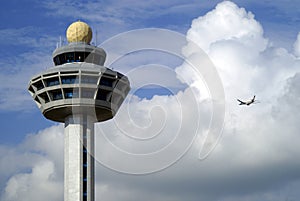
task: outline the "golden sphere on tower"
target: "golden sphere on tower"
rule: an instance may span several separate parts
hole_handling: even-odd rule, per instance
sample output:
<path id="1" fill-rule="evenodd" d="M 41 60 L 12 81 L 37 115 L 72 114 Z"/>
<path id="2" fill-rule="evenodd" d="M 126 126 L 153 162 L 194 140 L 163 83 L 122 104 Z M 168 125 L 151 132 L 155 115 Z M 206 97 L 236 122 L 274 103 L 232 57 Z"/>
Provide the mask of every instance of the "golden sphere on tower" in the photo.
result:
<path id="1" fill-rule="evenodd" d="M 85 24 L 87 23 L 81 21 L 77 21 L 77 22 L 72 23 L 68 28 L 66 32 L 66 36 L 69 43 L 78 42 L 84 42 L 88 44 L 91 42 L 92 36 L 92 31 L 88 24 Z"/>

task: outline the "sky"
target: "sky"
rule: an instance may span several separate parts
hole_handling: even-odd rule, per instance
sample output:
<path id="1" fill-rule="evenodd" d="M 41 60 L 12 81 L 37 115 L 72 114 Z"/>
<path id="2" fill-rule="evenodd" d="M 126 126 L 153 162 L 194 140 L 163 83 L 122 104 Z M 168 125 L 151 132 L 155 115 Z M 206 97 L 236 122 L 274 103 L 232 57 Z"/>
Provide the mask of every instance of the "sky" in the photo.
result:
<path id="1" fill-rule="evenodd" d="M 235 0 L 231 1 L 210 0 L 196 1 L 163 0 L 136 1 L 132 0 L 112 1 L 29 0 L 23 1 L 11 0 L 2 4 L 0 15 L 3 20 L 0 24 L 0 121 L 1 125 L 0 146 L 0 201 L 30 201 L 40 200 L 63 201 L 63 125 L 44 118 L 27 91 L 27 86 L 31 77 L 53 66 L 52 55 L 61 36 L 66 46 L 65 30 L 72 22 L 80 20 L 89 24 L 93 30 L 92 44 L 104 48 L 108 56 L 105 65 L 127 75 L 131 83 L 131 92 L 113 120 L 96 124 L 96 200 L 111 201 L 119 200 L 130 201 L 140 200 L 175 201 L 295 201 L 300 199 L 299 127 L 300 111 L 299 99 L 300 95 L 300 17 L 298 0 L 270 1 Z M 257 98 L 257 104 L 241 107 L 235 99 L 249 100 L 255 94 Z"/>

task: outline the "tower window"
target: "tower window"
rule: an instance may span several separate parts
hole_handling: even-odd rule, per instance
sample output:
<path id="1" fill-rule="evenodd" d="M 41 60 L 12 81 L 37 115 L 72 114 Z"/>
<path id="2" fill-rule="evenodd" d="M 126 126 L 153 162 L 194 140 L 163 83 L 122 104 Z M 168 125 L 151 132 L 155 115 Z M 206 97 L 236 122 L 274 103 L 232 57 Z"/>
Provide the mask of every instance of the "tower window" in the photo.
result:
<path id="1" fill-rule="evenodd" d="M 91 76 L 87 76 L 83 75 L 81 77 L 81 83 L 92 84 L 97 84 L 98 80 L 98 77 Z"/>
<path id="2" fill-rule="evenodd" d="M 89 98 L 93 99 L 94 98 L 95 90 L 93 89 L 86 88 L 82 88 L 81 94 L 82 98 Z"/>
<path id="3" fill-rule="evenodd" d="M 40 90 L 44 88 L 44 86 L 42 82 L 43 81 L 39 81 L 33 84 L 33 86 L 34 86 L 38 89 L 36 90 Z"/>
<path id="4" fill-rule="evenodd" d="M 64 54 L 62 54 L 58 56 L 59 58 L 60 64 L 62 64 L 66 63 L 66 55 Z"/>
<path id="5" fill-rule="evenodd" d="M 83 195 L 83 200 L 86 200 L 87 194 L 87 161 L 88 155 L 87 150 L 84 145 L 82 148 L 83 152 L 83 159 L 82 163 L 83 167 L 82 171 L 83 181 L 82 185 Z M 85 134 L 84 132 L 83 137 L 86 136 L 86 132 Z M 86 142 L 83 143 L 86 144 Z"/>
<path id="6" fill-rule="evenodd" d="M 32 85 L 30 85 L 28 90 L 32 93 L 34 93 L 34 88 L 33 90 Z"/>
<path id="7" fill-rule="evenodd" d="M 120 81 L 116 84 L 116 88 L 120 90 L 120 91 L 124 91 L 125 90 L 127 86 L 124 82 Z"/>
<path id="8" fill-rule="evenodd" d="M 109 86 L 107 87 L 112 87 L 113 86 L 113 82 L 114 80 L 104 77 L 101 77 L 100 81 L 100 85 Z"/>
<path id="9" fill-rule="evenodd" d="M 60 65 L 61 63 L 59 57 L 60 56 L 57 56 L 53 58 L 54 64 L 56 65 Z"/>
<path id="10" fill-rule="evenodd" d="M 39 100 L 38 96 L 34 99 L 37 103 L 41 104 L 40 100 Z"/>
<path id="11" fill-rule="evenodd" d="M 95 54 L 91 53 L 86 52 L 85 61 L 85 62 L 89 63 L 93 63 L 93 59 L 94 55 Z"/>
<path id="12" fill-rule="evenodd" d="M 69 64 L 69 62 L 74 62 L 75 60 L 75 59 L 74 55 L 75 57 L 74 52 L 69 52 L 71 53 L 66 53 L 66 60 Z"/>
<path id="13" fill-rule="evenodd" d="M 73 92 L 65 92 L 65 97 L 66 99 L 71 98 L 73 98 Z"/>
<path id="14" fill-rule="evenodd" d="M 55 100 L 53 101 L 58 100 L 63 99 L 63 98 L 61 90 L 52 90 L 54 91 L 49 91 L 49 95 L 51 96 L 52 100 Z"/>
<path id="15" fill-rule="evenodd" d="M 46 80 L 46 83 L 47 87 L 58 85 L 60 84 L 59 81 L 58 77 L 54 77 L 56 78 L 51 78 Z"/>
<path id="16" fill-rule="evenodd" d="M 50 102 L 49 101 L 48 95 L 44 92 L 45 93 L 40 94 L 39 97 L 46 103 Z"/>
<path id="17" fill-rule="evenodd" d="M 75 52 L 75 62 L 84 62 L 85 59 L 84 52 Z"/>
<path id="18" fill-rule="evenodd" d="M 66 99 L 77 98 L 79 97 L 79 92 L 78 94 L 79 89 L 77 88 L 67 88 L 62 90 L 64 90 L 64 95 Z"/>
<path id="19" fill-rule="evenodd" d="M 95 98 L 98 100 L 102 100 L 106 101 L 109 93 L 111 92 L 108 91 L 99 89 L 97 93 L 97 97 Z"/>
<path id="20" fill-rule="evenodd" d="M 78 83 L 78 79 L 77 78 L 76 80 L 77 76 L 64 76 L 62 77 L 61 78 L 62 84 L 71 84 Z"/>

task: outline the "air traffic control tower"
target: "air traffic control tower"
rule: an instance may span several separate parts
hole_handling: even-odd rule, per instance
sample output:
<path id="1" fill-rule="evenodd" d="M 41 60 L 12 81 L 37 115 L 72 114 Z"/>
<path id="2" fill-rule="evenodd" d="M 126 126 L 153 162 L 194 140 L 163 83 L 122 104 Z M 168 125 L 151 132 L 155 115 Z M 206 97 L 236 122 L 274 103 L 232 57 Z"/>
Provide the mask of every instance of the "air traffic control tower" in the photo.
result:
<path id="1" fill-rule="evenodd" d="M 68 28 L 66 32 L 67 39 L 70 44 L 58 47 L 53 53 L 53 59 L 55 66 L 35 76 L 30 80 L 28 90 L 44 116 L 48 119 L 58 122 L 65 122 L 64 137 L 64 201 L 94 201 L 94 132 L 94 123 L 108 120 L 113 118 L 130 90 L 130 84 L 126 76 L 103 66 L 107 55 L 103 49 L 90 44 L 92 37 L 92 30 L 85 22 L 78 21 L 71 24 Z"/>

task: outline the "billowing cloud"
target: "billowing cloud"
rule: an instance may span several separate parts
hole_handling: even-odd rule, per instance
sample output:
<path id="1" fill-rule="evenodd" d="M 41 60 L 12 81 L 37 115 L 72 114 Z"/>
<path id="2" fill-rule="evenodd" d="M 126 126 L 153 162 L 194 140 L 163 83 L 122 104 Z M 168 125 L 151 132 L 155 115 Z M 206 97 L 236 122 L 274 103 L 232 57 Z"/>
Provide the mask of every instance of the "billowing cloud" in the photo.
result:
<path id="1" fill-rule="evenodd" d="M 198 161 L 199 146 L 203 136 L 199 135 L 189 152 L 175 164 L 164 170 L 154 174 L 140 176 L 124 175 L 97 165 L 97 197 L 106 200 L 141 200 L 149 197 L 153 200 L 183 200 L 196 201 L 203 200 L 207 201 L 220 200 L 245 200 L 258 201 L 262 200 L 279 201 L 287 199 L 296 199 L 299 195 L 300 176 L 299 172 L 300 164 L 298 159 L 300 152 L 298 144 L 299 132 L 299 107 L 300 88 L 299 59 L 294 56 L 298 54 L 299 35 L 295 45 L 295 53 L 280 47 L 274 47 L 264 35 L 263 28 L 251 13 L 231 2 L 225 1 L 218 4 L 216 8 L 205 15 L 193 20 L 191 27 L 187 33 L 187 41 L 193 41 L 203 49 L 214 64 L 223 82 L 226 98 L 226 116 L 224 124 L 223 136 L 215 150 L 204 160 Z M 62 187 L 62 159 L 60 155 L 62 151 L 62 126 L 54 126 L 28 138 L 15 150 L 8 147 L 0 149 L 2 157 L 10 153 L 12 162 L 0 168 L 10 168 L 9 174 L 2 174 L 6 171 L 1 169 L 1 177 L 7 179 L 1 185 L 6 187 L 1 197 L 3 201 L 19 201 L 28 199 L 36 193 L 36 197 L 57 201 L 62 199 L 62 192 L 58 189 Z M 126 122 L 126 115 L 120 113 L 117 118 L 123 122 L 123 129 L 129 129 L 131 136 L 140 138 L 145 137 L 160 126 L 166 116 L 169 121 L 162 139 L 162 143 L 172 138 L 172 134 L 178 132 L 178 122 L 182 123 L 182 134 L 188 133 L 190 128 L 194 125 L 193 116 L 195 112 L 191 106 L 188 96 L 192 89 L 197 88 L 200 92 L 199 97 L 195 100 L 200 102 L 203 121 L 207 123 L 211 117 L 210 110 L 205 101 L 209 101 L 209 94 L 200 93 L 206 88 L 190 73 L 188 65 L 183 64 L 177 68 L 175 72 L 186 77 L 180 81 L 184 81 L 191 86 L 171 96 L 155 96 L 149 100 L 143 99 L 133 96 L 131 101 L 125 103 L 130 110 L 130 121 Z M 116 144 L 123 143 L 126 137 L 112 121 L 99 124 L 110 136 L 110 140 Z M 142 153 L 160 148 L 160 143 L 146 147 L 136 141 L 131 144 L 122 144 L 127 151 Z M 251 98 L 255 93 L 260 102 L 256 105 L 239 107 L 236 98 L 246 99 Z M 195 50 L 189 42 L 183 49 L 183 54 L 188 58 L 196 54 Z M 116 157 L 104 146 L 97 149 L 107 157 Z M 181 117 L 176 102 L 180 99 L 182 114 L 187 114 L 186 121 L 180 122 Z M 141 129 L 152 128 L 141 135 L 136 126 L 132 131 L 130 125 L 133 121 Z M 138 168 L 144 165 L 131 161 L 131 166 Z M 116 158 L 120 164 L 129 163 L 122 158 Z M 20 165 L 16 160 L 28 161 Z M 54 190 L 58 190 L 58 195 L 52 195 Z M 154 109 L 158 104 L 163 110 Z M 43 182 L 42 186 L 37 186 L 37 182 Z"/>
<path id="2" fill-rule="evenodd" d="M 19 174 L 15 175 L 9 179 L 5 188 L 4 200 L 27 200 L 25 201 L 35 200 L 37 201 L 42 199 L 45 200 L 60 200 L 62 193 L 62 188 L 63 186 L 61 181 L 56 181 L 53 179 L 54 173 L 54 165 L 52 161 L 43 161 L 34 165 L 31 172 L 26 174 L 26 173 Z"/>
<path id="3" fill-rule="evenodd" d="M 294 52 L 297 57 L 300 57 L 300 33 L 299 31 L 296 42 L 294 44 Z"/>
<path id="4" fill-rule="evenodd" d="M 236 43 L 242 46 L 247 46 L 249 50 L 258 51 L 264 50 L 267 42 L 263 35 L 263 30 L 259 22 L 254 19 L 254 15 L 250 12 L 248 12 L 243 8 L 239 8 L 236 4 L 226 1 L 222 3 L 217 5 L 216 8 L 205 15 L 193 20 L 191 27 L 187 33 L 187 38 L 195 42 L 205 51 L 209 51 L 209 47 L 219 42 L 231 41 Z"/>
<path id="5" fill-rule="evenodd" d="M 57 125 L 43 130 L 36 134 L 27 136 L 23 143 L 14 148 L 7 146 L 1 146 L 0 150 L 1 160 L 0 173 L 1 181 L 0 185 L 2 189 L 0 198 L 4 201 L 28 200 L 61 200 L 63 193 L 63 126 Z M 4 184 L 3 181 L 7 181 Z"/>

